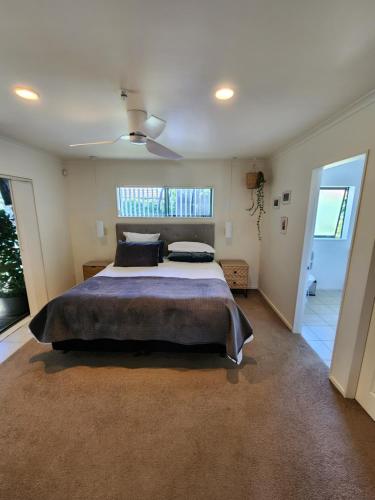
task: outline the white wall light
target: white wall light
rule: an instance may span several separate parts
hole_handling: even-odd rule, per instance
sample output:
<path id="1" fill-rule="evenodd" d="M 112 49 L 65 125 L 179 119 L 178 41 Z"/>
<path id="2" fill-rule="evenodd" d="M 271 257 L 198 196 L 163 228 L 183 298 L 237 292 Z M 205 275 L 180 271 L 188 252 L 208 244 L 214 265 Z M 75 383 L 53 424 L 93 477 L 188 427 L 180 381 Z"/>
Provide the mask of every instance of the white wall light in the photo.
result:
<path id="1" fill-rule="evenodd" d="M 232 238 L 233 230 L 233 226 L 231 221 L 226 221 L 225 224 L 225 237 L 226 239 L 230 239 Z"/>
<path id="2" fill-rule="evenodd" d="M 97 220 L 96 223 L 96 230 L 97 236 L 99 239 L 104 237 L 105 236 L 104 223 L 103 221 Z"/>

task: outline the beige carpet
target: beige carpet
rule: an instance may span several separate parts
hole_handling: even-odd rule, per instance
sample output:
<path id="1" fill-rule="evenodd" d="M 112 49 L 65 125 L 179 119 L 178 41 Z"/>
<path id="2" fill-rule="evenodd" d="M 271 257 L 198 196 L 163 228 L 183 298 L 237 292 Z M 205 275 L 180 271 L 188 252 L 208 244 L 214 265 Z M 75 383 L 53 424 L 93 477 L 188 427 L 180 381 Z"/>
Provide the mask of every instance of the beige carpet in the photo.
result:
<path id="1" fill-rule="evenodd" d="M 239 369 L 220 357 L 212 355 L 156 355 L 141 357 L 118 354 L 55 353 L 31 341 L 0 367 L 0 499 L 49 499 L 135 499 L 165 500 L 174 499 L 257 499 L 375 499 L 375 424 L 355 401 L 343 399 L 329 383 L 327 369 L 302 338 L 289 333 L 257 294 L 253 292 L 248 299 L 238 298 L 253 324 L 257 339 L 247 347 L 243 366 Z"/>

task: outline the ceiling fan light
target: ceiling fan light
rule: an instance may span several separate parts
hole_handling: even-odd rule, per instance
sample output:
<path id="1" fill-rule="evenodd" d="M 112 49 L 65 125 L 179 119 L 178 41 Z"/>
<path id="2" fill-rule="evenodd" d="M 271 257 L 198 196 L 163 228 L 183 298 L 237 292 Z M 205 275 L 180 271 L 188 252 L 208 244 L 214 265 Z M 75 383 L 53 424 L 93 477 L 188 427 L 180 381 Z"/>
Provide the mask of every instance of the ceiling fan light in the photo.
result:
<path id="1" fill-rule="evenodd" d="M 128 135 L 123 135 L 119 138 L 122 140 L 129 140 L 130 138 L 130 136 Z"/>
<path id="2" fill-rule="evenodd" d="M 147 138 L 144 134 L 140 133 L 130 133 L 129 135 L 129 139 L 132 144 L 138 145 L 142 145 L 146 144 Z"/>

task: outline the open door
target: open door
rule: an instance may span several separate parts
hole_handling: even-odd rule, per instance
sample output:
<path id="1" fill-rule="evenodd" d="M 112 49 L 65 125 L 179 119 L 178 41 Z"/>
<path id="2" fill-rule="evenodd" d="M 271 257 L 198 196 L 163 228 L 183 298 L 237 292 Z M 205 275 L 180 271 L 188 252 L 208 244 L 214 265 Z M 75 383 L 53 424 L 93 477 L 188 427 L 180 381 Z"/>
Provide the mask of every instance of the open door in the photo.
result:
<path id="1" fill-rule="evenodd" d="M 12 179 L 11 184 L 12 198 L 13 198 L 22 260 L 23 264 L 24 276 L 31 315 L 35 315 L 46 303 L 48 300 L 43 257 L 40 238 L 39 227 L 34 197 L 33 185 L 31 181 L 20 179 Z"/>
<path id="2" fill-rule="evenodd" d="M 11 183 L 10 179 L 4 177 L 0 177 L 0 334 L 29 315 L 29 307 L 24 276 L 23 265 L 20 250 L 19 236 L 15 218 L 14 207 L 11 191 Z"/>

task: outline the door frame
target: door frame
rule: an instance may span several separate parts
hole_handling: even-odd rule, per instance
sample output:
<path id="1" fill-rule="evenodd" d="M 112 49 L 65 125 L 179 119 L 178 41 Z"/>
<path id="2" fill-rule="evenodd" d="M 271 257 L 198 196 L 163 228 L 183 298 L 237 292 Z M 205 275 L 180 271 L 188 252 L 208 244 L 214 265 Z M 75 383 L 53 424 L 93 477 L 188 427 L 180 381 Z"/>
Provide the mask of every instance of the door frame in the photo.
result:
<path id="1" fill-rule="evenodd" d="M 297 294 L 295 313 L 293 325 L 293 333 L 301 333 L 305 304 L 305 293 L 308 275 L 308 266 L 310 261 L 313 244 L 313 236 L 316 219 L 319 195 L 319 191 L 321 183 L 321 179 L 323 168 L 324 166 L 315 168 L 312 172 L 308 205 L 304 237 L 304 242 L 301 261 Z"/>
<path id="2" fill-rule="evenodd" d="M 312 172 L 309 200 L 305 228 L 304 242 L 303 246 L 299 276 L 298 288 L 296 300 L 296 304 L 293 328 L 293 333 L 301 333 L 303 313 L 304 313 L 305 295 L 308 273 L 308 265 L 310 261 L 313 241 L 313 233 L 315 225 L 320 185 L 321 175 L 324 168 L 329 167 L 334 168 L 358 158 L 363 157 L 363 168 L 361 180 L 359 188 L 359 194 L 348 255 L 348 259 L 345 272 L 344 284 L 339 316 L 336 331 L 336 338 L 339 333 L 341 320 L 341 314 L 342 306 L 346 293 L 348 277 L 351 265 L 353 247 L 356 234 L 359 213 L 363 191 L 364 179 L 365 179 L 369 153 L 370 152 L 366 151 L 339 161 L 317 167 Z M 359 365 L 353 376 L 358 381 L 361 366 Z M 365 346 L 361 344 L 361 352 L 359 355 L 363 358 Z M 357 345 L 352 357 L 358 356 Z M 335 341 L 332 360 L 335 355 L 336 345 Z M 336 385 L 334 380 L 330 377 L 331 381 Z M 351 395 L 348 397 L 355 397 Z"/>
<path id="3" fill-rule="evenodd" d="M 375 240 L 374 243 L 371 260 L 370 270 L 367 281 L 364 299 L 361 310 L 360 325 L 359 329 L 363 337 L 362 342 L 364 349 L 357 353 L 360 360 L 359 368 L 354 383 L 356 389 L 356 400 L 357 398 L 358 386 L 363 364 L 367 342 L 375 301 Z"/>
<path id="4" fill-rule="evenodd" d="M 36 221 L 38 229 L 38 240 L 40 248 L 42 265 L 42 270 L 44 286 L 46 292 L 47 300 L 49 300 L 48 288 L 47 286 L 45 261 L 42 243 L 41 238 L 39 220 L 37 208 L 35 198 L 35 193 L 33 180 L 30 178 L 18 176 L 10 175 L 0 172 L 0 177 L 11 180 L 10 187 L 12 195 L 12 200 L 13 210 L 16 222 L 17 232 L 20 248 L 22 263 L 25 270 L 25 265 L 24 260 L 22 256 L 23 250 L 22 239 L 22 235 L 19 229 L 17 222 L 18 217 L 16 204 L 14 200 L 13 190 L 12 185 L 12 181 L 16 181 L 27 182 L 31 184 L 32 192 L 33 204 L 36 216 Z M 27 317 L 33 317 L 33 311 L 31 310 L 31 306 L 33 301 L 30 302 L 30 296 L 34 296 L 35 294 L 33 290 L 34 285 L 32 280 L 27 280 L 25 276 L 26 293 L 27 292 L 30 310 L 30 316 Z M 12 326 L 20 325 L 18 323 Z"/>

